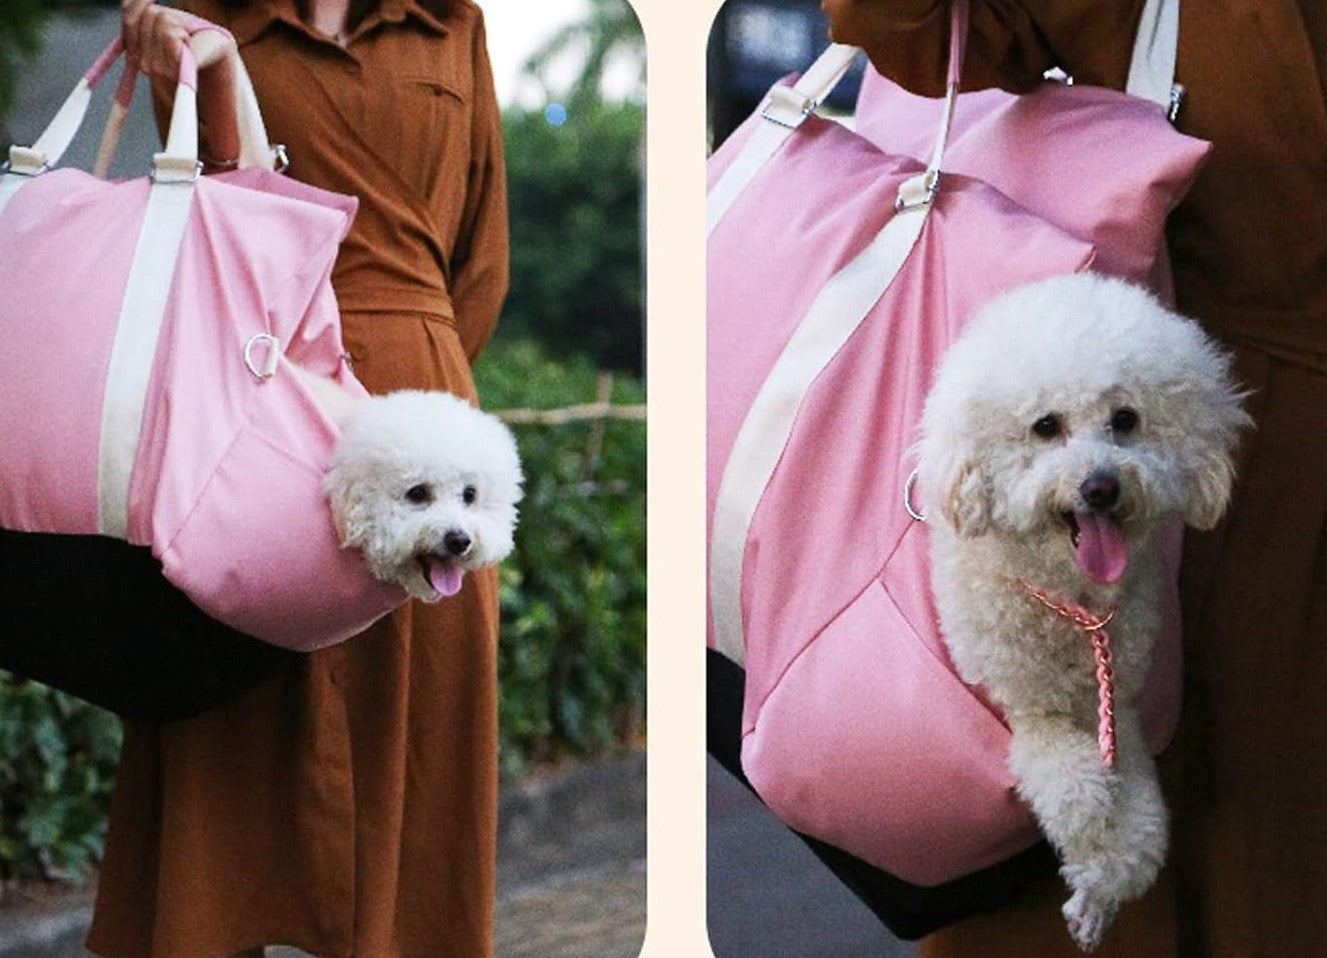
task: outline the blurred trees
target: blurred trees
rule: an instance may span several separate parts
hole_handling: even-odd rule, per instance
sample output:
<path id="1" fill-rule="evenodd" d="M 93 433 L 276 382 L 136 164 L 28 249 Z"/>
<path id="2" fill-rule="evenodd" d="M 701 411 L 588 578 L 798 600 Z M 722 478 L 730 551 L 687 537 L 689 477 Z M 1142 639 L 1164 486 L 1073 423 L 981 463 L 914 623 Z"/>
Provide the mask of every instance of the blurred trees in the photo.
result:
<path id="1" fill-rule="evenodd" d="M 605 95 L 604 81 L 614 62 L 624 62 L 632 75 L 625 97 L 640 104 L 645 99 L 645 51 L 643 34 L 633 10 L 627 0 L 590 0 L 590 12 L 586 19 L 570 24 L 555 32 L 526 60 L 525 71 L 541 82 L 549 96 L 557 96 L 549 79 L 551 68 L 561 57 L 580 54 L 581 61 L 569 88 L 563 95 L 569 103 L 599 99 Z"/>
<path id="2" fill-rule="evenodd" d="M 612 104 L 586 98 L 567 107 L 565 121 L 557 124 L 556 106 L 540 112 L 511 108 L 503 115 L 511 213 L 511 289 L 498 330 L 501 338 L 535 338 L 555 357 L 587 356 L 598 366 L 640 374 L 643 369 L 642 173 L 640 147 L 644 119 L 642 107 L 630 102 Z"/>
<path id="3" fill-rule="evenodd" d="M 541 85 L 548 101 L 544 108 L 508 107 L 504 117 L 512 228 L 512 285 L 498 336 L 536 338 L 552 357 L 586 356 L 599 367 L 642 374 L 644 365 L 643 235 L 644 41 L 638 20 L 626 0 L 590 0 L 588 17 L 556 31 L 526 60 L 525 73 Z M 571 80 L 559 88 L 553 77 L 571 60 Z"/>

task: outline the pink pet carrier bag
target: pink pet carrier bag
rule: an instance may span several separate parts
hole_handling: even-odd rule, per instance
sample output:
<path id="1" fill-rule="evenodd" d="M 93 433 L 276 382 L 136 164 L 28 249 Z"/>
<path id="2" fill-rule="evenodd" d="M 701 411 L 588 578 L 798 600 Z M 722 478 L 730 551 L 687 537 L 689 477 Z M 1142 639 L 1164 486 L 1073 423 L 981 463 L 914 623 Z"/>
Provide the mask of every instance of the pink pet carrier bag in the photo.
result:
<path id="1" fill-rule="evenodd" d="M 346 639 L 406 600 L 403 590 L 373 580 L 358 552 L 341 548 L 320 486 L 338 430 L 285 365 L 288 359 L 364 395 L 343 360 L 338 308 L 330 285 L 330 271 L 355 209 L 355 200 L 307 187 L 273 171 L 273 154 L 241 65 L 238 100 L 244 167 L 232 173 L 199 177 L 194 58 L 185 50 L 166 149 L 152 160 L 152 176 L 114 182 L 55 165 L 84 118 L 91 88 L 119 55 L 118 39 L 99 59 L 33 148 L 14 147 L 0 184 L 0 312 L 6 345 L 0 359 L 0 527 L 15 532 L 107 537 L 150 549 L 167 579 L 207 615 L 246 635 L 287 649 L 310 650 Z M 134 87 L 130 76 L 116 93 L 122 112 Z"/>
<path id="2" fill-rule="evenodd" d="M 1155 89 L 1151 99 L 1051 82 L 1031 97 L 992 92 L 957 95 L 966 29 L 966 2 L 954 2 L 948 98 L 943 102 L 911 96 L 876 75 L 867 77 L 853 130 L 813 112 L 857 51 L 833 45 L 796 83 L 783 83 L 709 160 L 707 513 L 709 541 L 709 648 L 743 669 L 740 768 L 763 801 L 789 826 L 916 887 L 935 888 L 996 865 L 1037 842 L 1039 833 L 1005 766 L 1010 733 L 996 710 L 956 676 L 939 635 L 929 589 L 927 530 L 904 505 L 916 428 L 935 365 L 973 311 L 1003 289 L 1056 274 L 1099 268 L 1166 290 L 1163 224 L 1196 175 L 1209 145 L 1175 132 L 1165 116 L 1173 72 L 1173 3 L 1153 4 L 1144 16 L 1134 88 Z M 1172 589 L 1168 632 L 1159 644 L 1143 705 L 1149 742 L 1159 751 L 1172 735 L 1179 705 L 1179 614 Z"/>

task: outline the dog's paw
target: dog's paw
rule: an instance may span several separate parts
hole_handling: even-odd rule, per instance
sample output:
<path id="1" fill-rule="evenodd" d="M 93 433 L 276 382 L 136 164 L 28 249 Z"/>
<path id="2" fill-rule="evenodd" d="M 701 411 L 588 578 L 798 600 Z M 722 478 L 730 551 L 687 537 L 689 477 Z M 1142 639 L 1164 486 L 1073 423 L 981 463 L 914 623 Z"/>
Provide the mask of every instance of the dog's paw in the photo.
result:
<path id="1" fill-rule="evenodd" d="M 1099 945 L 1105 933 L 1113 922 L 1118 906 L 1113 902 L 1104 901 L 1086 889 L 1079 889 L 1061 906 L 1070 936 L 1083 951 L 1092 951 Z"/>

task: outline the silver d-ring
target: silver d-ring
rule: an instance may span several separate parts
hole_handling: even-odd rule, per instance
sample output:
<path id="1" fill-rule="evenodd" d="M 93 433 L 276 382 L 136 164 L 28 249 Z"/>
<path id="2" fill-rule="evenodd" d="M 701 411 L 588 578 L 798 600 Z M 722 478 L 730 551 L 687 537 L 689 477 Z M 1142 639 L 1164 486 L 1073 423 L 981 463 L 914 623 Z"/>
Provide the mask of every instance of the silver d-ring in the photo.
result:
<path id="1" fill-rule="evenodd" d="M 264 333 L 252 335 L 244 346 L 243 354 L 245 363 L 250 372 L 259 380 L 271 379 L 275 375 L 280 359 L 280 340 L 272 334 Z M 255 362 L 254 353 L 254 346 L 259 343 L 266 344 L 267 350 L 261 365 Z"/>
<path id="2" fill-rule="evenodd" d="M 918 477 L 918 470 L 914 469 L 910 474 L 906 482 L 903 496 L 904 506 L 910 517 L 917 521 L 922 522 L 926 521 L 925 515 L 917 510 L 914 506 L 912 500 L 912 495 L 915 484 Z"/>

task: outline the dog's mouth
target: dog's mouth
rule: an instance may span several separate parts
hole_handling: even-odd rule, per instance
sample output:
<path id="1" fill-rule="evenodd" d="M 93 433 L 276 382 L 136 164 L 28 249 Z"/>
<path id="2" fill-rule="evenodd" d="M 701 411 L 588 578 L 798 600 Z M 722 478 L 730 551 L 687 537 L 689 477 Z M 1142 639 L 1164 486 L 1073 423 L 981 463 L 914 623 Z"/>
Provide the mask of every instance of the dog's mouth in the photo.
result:
<path id="1" fill-rule="evenodd" d="M 449 597 L 458 593 L 462 586 L 464 568 L 457 558 L 429 551 L 416 557 L 424 578 L 439 596 Z"/>
<path id="2" fill-rule="evenodd" d="M 1063 512 L 1061 517 L 1069 531 L 1070 541 L 1079 569 L 1090 580 L 1099 584 L 1115 584 L 1123 575 L 1128 563 L 1128 552 L 1122 528 L 1115 516 L 1095 511 Z"/>

